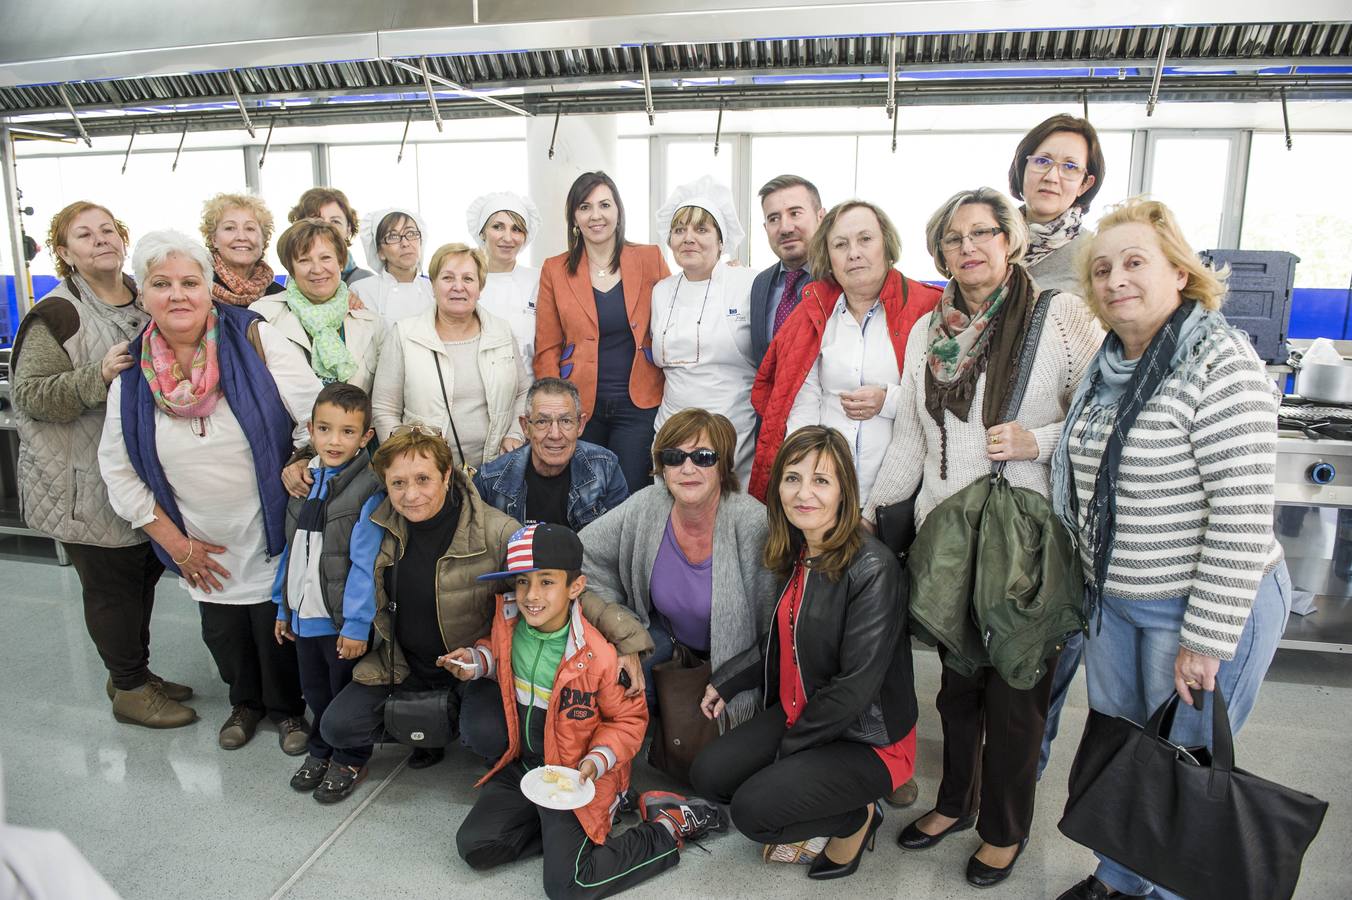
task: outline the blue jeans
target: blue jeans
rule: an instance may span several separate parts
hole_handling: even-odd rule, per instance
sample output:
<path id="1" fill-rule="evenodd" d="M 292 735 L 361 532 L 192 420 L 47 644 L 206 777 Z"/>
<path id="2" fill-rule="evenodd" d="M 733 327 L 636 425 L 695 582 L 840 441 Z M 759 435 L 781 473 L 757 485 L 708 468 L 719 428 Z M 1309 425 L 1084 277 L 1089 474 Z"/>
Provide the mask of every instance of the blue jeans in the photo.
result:
<path id="1" fill-rule="evenodd" d="M 627 396 L 607 398 L 597 397 L 592 415 L 588 420 L 580 440 L 605 447 L 617 456 L 631 495 L 653 483 L 651 451 L 655 436 L 654 427 L 657 408 L 640 409 Z"/>
<path id="2" fill-rule="evenodd" d="M 1179 649 L 1179 633 L 1187 603 L 1185 598 L 1156 601 L 1128 601 L 1105 596 L 1102 606 L 1102 631 L 1091 621 L 1085 654 L 1090 706 L 1096 711 L 1142 723 L 1174 692 L 1174 665 Z M 1260 686 L 1284 631 L 1291 606 L 1292 585 L 1284 561 L 1262 579 L 1233 659 L 1222 661 L 1216 679 L 1225 694 L 1232 731 L 1237 734 L 1252 709 Z M 1110 888 L 1130 896 L 1148 896 L 1174 900 L 1179 896 L 1158 886 L 1097 852 L 1100 863 L 1094 876 Z M 1179 704 L 1169 740 L 1184 746 L 1211 745 L 1211 708 L 1206 704 L 1203 713 L 1185 704 Z"/>
<path id="3" fill-rule="evenodd" d="M 1049 760 L 1051 745 L 1058 733 L 1060 715 L 1083 656 L 1084 638 L 1083 633 L 1076 633 L 1067 640 L 1059 658 L 1053 676 L 1050 701 L 1038 762 L 1037 777 L 1040 780 Z"/>
<path id="4" fill-rule="evenodd" d="M 657 713 L 657 695 L 652 670 L 655 665 L 672 659 L 674 652 L 674 641 L 654 611 L 650 620 L 649 632 L 654 644 L 654 651 L 641 662 L 645 683 L 645 696 L 650 717 Z"/>

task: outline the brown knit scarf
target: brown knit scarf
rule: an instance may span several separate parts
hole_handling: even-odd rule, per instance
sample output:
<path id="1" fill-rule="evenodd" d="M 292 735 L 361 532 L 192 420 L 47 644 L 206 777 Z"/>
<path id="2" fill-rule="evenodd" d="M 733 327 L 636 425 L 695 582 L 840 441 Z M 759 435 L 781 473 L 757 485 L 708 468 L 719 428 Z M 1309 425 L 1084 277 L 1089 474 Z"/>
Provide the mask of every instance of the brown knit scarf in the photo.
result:
<path id="1" fill-rule="evenodd" d="M 242 279 L 224 263 L 218 251 L 213 249 L 212 254 L 215 277 L 212 289 L 213 298 L 221 302 L 235 306 L 247 306 L 261 298 L 270 284 L 274 283 L 274 273 L 270 266 L 261 258 L 256 263 L 247 279 Z"/>
<path id="2" fill-rule="evenodd" d="M 986 379 L 983 396 L 983 423 L 985 430 L 1000 423 L 1018 372 L 1020 350 L 1036 298 L 1031 280 L 1022 265 L 1014 264 L 1010 268 L 1001 309 L 989 335 L 984 337 L 980 357 L 951 382 L 941 383 L 936 377 L 928 360 L 925 369 L 925 406 L 940 429 L 941 443 L 940 477 L 946 478 L 946 434 L 943 411 L 947 410 L 961 421 L 967 422 L 977 382 L 983 372 L 991 373 Z M 933 315 L 941 328 L 955 319 L 950 313 L 964 300 L 956 281 L 951 281 Z M 968 311 L 969 320 L 976 319 Z"/>

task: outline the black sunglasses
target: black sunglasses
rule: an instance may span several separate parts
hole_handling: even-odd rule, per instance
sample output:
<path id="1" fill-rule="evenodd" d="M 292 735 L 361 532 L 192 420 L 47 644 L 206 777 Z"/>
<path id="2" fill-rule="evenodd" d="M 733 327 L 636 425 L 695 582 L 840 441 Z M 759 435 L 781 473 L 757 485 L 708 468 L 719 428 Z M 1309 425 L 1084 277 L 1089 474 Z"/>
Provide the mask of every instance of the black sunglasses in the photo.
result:
<path id="1" fill-rule="evenodd" d="M 681 466 L 688 457 L 697 467 L 706 468 L 714 466 L 718 463 L 718 453 L 713 449 L 701 448 L 688 452 L 675 448 L 669 448 L 659 451 L 659 459 L 663 466 L 670 467 Z"/>

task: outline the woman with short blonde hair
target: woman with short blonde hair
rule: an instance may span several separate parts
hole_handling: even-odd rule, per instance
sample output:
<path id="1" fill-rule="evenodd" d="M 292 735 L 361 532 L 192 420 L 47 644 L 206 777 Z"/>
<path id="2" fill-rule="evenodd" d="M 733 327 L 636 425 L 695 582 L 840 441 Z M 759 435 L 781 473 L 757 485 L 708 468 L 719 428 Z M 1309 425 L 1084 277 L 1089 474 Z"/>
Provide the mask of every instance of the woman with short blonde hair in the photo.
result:
<path id="1" fill-rule="evenodd" d="M 261 199 L 250 194 L 232 193 L 218 193 L 204 202 L 200 231 L 213 260 L 213 296 L 217 301 L 237 306 L 247 306 L 265 296 L 282 292 L 284 288 L 276 283 L 273 270 L 262 258 L 272 238 L 274 223 L 273 215 Z"/>
<path id="2" fill-rule="evenodd" d="M 439 246 L 432 256 L 430 270 L 435 306 L 426 312 L 395 322 L 389 330 L 372 390 L 373 424 L 382 441 L 402 422 L 419 421 L 439 428 L 456 454 L 457 465 L 471 475 L 485 463 L 524 444 L 525 436 L 520 424 L 526 409 L 526 394 L 531 384 L 509 324 L 478 305 L 488 265 L 482 251 L 461 242 Z"/>
<path id="3" fill-rule="evenodd" d="M 1192 693 L 1221 690 L 1236 735 L 1250 713 L 1291 611 L 1292 584 L 1273 527 L 1278 393 L 1246 334 L 1228 324 L 1220 311 L 1225 281 L 1200 263 L 1166 205 L 1136 198 L 1108 212 L 1080 260 L 1080 278 L 1109 334 L 1075 392 L 1052 464 L 1052 504 L 1066 526 L 1079 537 L 1090 619 L 1084 650 L 1090 707 L 1103 714 L 1143 722 L 1176 692 L 1181 697 L 1168 739 L 1182 747 L 1211 746 L 1211 708 Z M 1101 853 L 1095 873 L 1061 895 L 1061 900 L 1101 900 L 1112 895 L 1177 897 Z"/>

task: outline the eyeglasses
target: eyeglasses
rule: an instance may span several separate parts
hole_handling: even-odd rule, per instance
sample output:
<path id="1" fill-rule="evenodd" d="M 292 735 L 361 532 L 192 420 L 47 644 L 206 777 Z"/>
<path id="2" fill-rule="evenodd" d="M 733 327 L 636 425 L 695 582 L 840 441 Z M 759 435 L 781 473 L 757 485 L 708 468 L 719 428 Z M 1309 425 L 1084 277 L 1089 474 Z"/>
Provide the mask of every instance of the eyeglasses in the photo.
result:
<path id="1" fill-rule="evenodd" d="M 572 415 L 564 415 L 556 417 L 541 416 L 527 421 L 533 430 L 543 433 L 549 432 L 556 424 L 561 431 L 566 433 L 574 430 L 580 425 L 580 418 Z"/>
<path id="2" fill-rule="evenodd" d="M 718 455 L 716 451 L 706 448 L 701 448 L 691 451 L 685 451 L 674 448 L 660 450 L 658 456 L 659 460 L 664 467 L 675 467 L 683 465 L 688 457 L 698 468 L 710 468 L 718 463 Z"/>
<path id="3" fill-rule="evenodd" d="M 390 433 L 391 437 L 415 433 L 421 435 L 441 438 L 445 438 L 443 430 L 437 427 L 418 423 L 411 424 L 402 424 L 392 429 Z"/>
<path id="4" fill-rule="evenodd" d="M 1054 167 L 1058 169 L 1060 175 L 1068 181 L 1077 181 L 1083 178 L 1085 174 L 1085 168 L 1080 164 L 1070 161 L 1057 162 L 1053 157 L 1037 154 L 1025 157 L 1028 167 L 1035 173 L 1045 173 Z"/>
<path id="5" fill-rule="evenodd" d="M 421 234 L 419 230 L 415 228 L 411 228 L 402 232 L 390 232 L 386 234 L 382 240 L 383 244 L 391 246 L 397 245 L 406 240 L 411 243 L 421 240 Z"/>
<path id="6" fill-rule="evenodd" d="M 966 235 L 961 235 L 954 233 L 947 234 L 941 239 L 940 244 L 945 251 L 956 251 L 961 248 L 965 240 L 970 240 L 973 245 L 984 244 L 1005 230 L 1001 227 L 988 227 L 978 226 Z"/>

